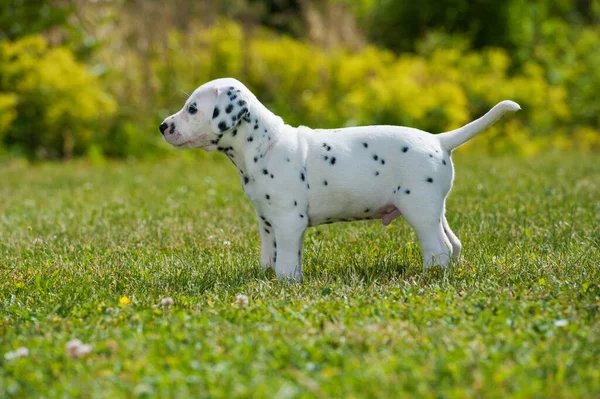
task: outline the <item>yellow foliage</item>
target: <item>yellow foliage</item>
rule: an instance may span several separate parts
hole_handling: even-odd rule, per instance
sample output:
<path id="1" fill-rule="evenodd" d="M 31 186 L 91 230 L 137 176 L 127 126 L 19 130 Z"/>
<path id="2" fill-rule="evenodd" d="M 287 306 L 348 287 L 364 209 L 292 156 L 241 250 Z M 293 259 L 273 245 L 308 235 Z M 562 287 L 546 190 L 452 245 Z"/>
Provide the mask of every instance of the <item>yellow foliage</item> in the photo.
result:
<path id="1" fill-rule="evenodd" d="M 18 99 L 17 95 L 13 94 L 0 93 L 0 138 L 2 135 L 8 128 L 17 116 L 16 106 Z"/>
<path id="2" fill-rule="evenodd" d="M 570 140 L 572 141 L 570 148 L 574 148 L 585 151 L 595 150 L 596 151 L 600 151 L 600 133 L 599 131 L 588 126 L 580 126 L 575 129 L 573 136 Z"/>
<path id="3" fill-rule="evenodd" d="M 15 142 L 31 143 L 68 156 L 78 147 L 85 148 L 92 139 L 94 126 L 104 118 L 109 118 L 116 111 L 116 104 L 112 98 L 103 88 L 97 77 L 91 74 L 84 65 L 76 61 L 72 53 L 65 48 L 48 46 L 44 38 L 40 36 L 30 36 L 13 42 L 9 41 L 0 42 L 0 66 L 1 86 L 4 92 L 0 94 L 4 98 L 12 99 L 14 106 L 22 113 L 14 115 L 5 129 Z"/>

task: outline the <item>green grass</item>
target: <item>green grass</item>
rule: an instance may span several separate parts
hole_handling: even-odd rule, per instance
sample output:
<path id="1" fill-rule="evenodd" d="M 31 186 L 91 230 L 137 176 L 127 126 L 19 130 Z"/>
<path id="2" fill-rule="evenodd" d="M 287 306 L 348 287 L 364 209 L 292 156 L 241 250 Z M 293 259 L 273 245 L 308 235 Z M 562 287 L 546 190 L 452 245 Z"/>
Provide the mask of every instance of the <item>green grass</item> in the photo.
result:
<path id="1" fill-rule="evenodd" d="M 282 284 L 259 267 L 259 241 L 255 216 L 240 187 L 235 168 L 216 155 L 193 161 L 168 160 L 153 164 L 110 163 L 99 167 L 80 163 L 0 166 L 0 397 L 304 397 L 595 397 L 600 396 L 600 157 L 596 155 L 546 155 L 529 159 L 479 157 L 465 151 L 456 155 L 457 180 L 448 203 L 449 222 L 464 245 L 462 260 L 446 272 L 436 269 L 423 274 L 418 243 L 408 225 L 401 218 L 385 229 L 379 221 L 326 225 L 308 230 L 304 254 L 304 283 L 296 285 Z M 92 353 L 81 359 L 68 358 L 64 344 L 75 337 L 93 345 Z M 28 357 L 12 359 L 5 354 L 23 345 L 31 351 Z M 242 308 L 234 303 L 238 292 L 249 296 L 249 304 Z M 157 305 L 167 295 L 175 300 L 173 307 Z M 119 303 L 124 296 L 132 302 Z"/>

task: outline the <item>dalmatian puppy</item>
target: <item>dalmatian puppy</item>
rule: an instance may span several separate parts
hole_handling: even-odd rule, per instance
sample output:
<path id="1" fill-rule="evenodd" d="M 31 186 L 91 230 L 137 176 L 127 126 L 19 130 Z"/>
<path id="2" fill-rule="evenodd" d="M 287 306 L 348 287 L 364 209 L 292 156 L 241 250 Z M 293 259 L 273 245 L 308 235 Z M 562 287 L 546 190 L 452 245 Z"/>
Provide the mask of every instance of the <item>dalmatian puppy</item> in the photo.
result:
<path id="1" fill-rule="evenodd" d="M 176 148 L 201 148 L 224 153 L 238 169 L 244 191 L 254 206 L 258 219 L 261 242 L 261 263 L 264 268 L 273 267 L 279 279 L 301 280 L 303 236 L 307 227 L 340 221 L 379 219 L 387 226 L 401 214 L 416 232 L 421 246 L 425 268 L 435 265 L 445 267 L 461 252 L 461 243 L 449 226 L 445 214 L 445 200 L 452 186 L 454 175 L 451 152 L 491 125 L 506 112 L 520 110 L 519 104 L 503 100 L 482 117 L 456 130 L 435 135 L 413 128 L 394 126 L 370 126 L 335 129 L 312 129 L 304 126 L 292 127 L 270 111 L 240 82 L 230 77 L 207 82 L 194 91 L 180 111 L 166 118 L 159 128 L 166 141 Z"/>

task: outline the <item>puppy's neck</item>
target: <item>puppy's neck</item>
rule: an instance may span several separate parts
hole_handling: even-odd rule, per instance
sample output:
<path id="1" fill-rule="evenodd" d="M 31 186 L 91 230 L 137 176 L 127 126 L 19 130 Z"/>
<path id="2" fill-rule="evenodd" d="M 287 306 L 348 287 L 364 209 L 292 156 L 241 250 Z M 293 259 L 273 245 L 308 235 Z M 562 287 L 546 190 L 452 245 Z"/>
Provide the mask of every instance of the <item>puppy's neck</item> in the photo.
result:
<path id="1" fill-rule="evenodd" d="M 258 168 L 274 144 L 279 139 L 279 135 L 282 130 L 284 123 L 282 119 L 271 112 L 257 100 L 249 101 L 248 112 L 237 125 L 222 137 L 219 141 L 219 145 L 218 150 L 225 153 L 243 175 L 250 173 L 253 169 Z"/>

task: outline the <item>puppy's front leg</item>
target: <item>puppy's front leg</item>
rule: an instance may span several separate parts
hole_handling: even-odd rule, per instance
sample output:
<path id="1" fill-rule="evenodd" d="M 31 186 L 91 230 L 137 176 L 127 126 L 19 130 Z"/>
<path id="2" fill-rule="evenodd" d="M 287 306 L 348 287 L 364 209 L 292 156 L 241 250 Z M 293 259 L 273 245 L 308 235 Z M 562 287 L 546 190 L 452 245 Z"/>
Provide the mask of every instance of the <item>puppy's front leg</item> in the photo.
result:
<path id="1" fill-rule="evenodd" d="M 276 258 L 276 248 L 275 233 L 273 228 L 272 223 L 263 216 L 258 215 L 259 230 L 261 242 L 261 264 L 264 270 L 274 266 Z"/>
<path id="2" fill-rule="evenodd" d="M 295 220 L 299 216 L 295 214 L 291 217 L 283 218 L 275 221 L 275 238 L 277 245 L 276 252 L 275 271 L 276 275 L 279 280 L 288 279 L 302 281 L 302 250 L 304 234 L 307 224 L 307 216 L 303 214 L 303 219 Z"/>

